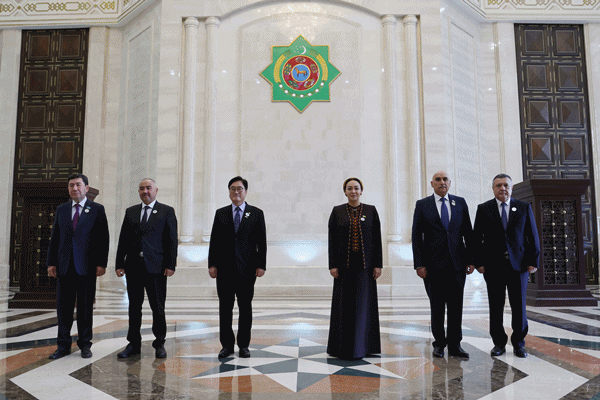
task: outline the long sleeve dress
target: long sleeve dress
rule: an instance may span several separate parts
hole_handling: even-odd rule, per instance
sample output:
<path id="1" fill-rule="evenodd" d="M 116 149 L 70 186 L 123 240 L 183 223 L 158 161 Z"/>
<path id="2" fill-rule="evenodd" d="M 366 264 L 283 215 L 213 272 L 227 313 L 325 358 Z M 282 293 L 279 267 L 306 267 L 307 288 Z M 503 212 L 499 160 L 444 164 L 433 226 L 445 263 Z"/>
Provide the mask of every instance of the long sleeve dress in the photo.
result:
<path id="1" fill-rule="evenodd" d="M 329 235 L 329 269 L 338 268 L 339 276 L 334 282 L 327 353 L 341 359 L 360 359 L 367 355 L 381 353 L 377 292 L 376 281 L 373 276 L 373 268 L 382 268 L 382 249 L 380 220 L 376 209 L 373 205 L 362 204 L 355 208 L 347 204 L 333 207 L 328 227 Z"/>

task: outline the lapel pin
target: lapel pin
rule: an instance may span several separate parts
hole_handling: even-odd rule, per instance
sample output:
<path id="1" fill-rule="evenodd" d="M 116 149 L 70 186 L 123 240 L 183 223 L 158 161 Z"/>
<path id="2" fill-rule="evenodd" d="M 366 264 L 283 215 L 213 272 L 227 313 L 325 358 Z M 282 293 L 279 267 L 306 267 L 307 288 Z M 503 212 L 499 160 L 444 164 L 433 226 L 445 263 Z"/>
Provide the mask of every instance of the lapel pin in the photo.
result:
<path id="1" fill-rule="evenodd" d="M 454 198 L 452 201 L 451 199 L 451 205 L 454 206 L 456 205 Z"/>
<path id="2" fill-rule="evenodd" d="M 511 210 L 511 211 L 516 212 L 517 211 L 516 207 L 512 207 Z"/>
<path id="3" fill-rule="evenodd" d="M 157 213 L 157 210 L 153 210 L 152 213 L 155 214 Z"/>
<path id="4" fill-rule="evenodd" d="M 89 208 L 87 208 L 83 211 L 86 213 L 89 213 Z"/>
<path id="5" fill-rule="evenodd" d="M 248 218 L 250 216 L 250 212 L 246 212 L 245 214 L 245 218 Z"/>

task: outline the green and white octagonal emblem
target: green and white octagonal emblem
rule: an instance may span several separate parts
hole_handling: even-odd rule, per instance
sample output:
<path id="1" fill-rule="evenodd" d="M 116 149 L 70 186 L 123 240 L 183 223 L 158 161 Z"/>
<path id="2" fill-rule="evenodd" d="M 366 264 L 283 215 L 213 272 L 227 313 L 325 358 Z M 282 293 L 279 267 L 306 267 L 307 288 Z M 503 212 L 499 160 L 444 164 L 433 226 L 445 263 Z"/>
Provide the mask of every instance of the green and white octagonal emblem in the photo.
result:
<path id="1" fill-rule="evenodd" d="M 312 46 L 301 34 L 288 46 L 272 46 L 272 62 L 266 69 L 261 72 L 261 76 L 272 84 L 272 101 L 286 101 L 292 104 L 299 112 L 303 112 L 312 101 L 330 101 L 330 84 L 341 72 L 328 61 L 329 46 Z"/>

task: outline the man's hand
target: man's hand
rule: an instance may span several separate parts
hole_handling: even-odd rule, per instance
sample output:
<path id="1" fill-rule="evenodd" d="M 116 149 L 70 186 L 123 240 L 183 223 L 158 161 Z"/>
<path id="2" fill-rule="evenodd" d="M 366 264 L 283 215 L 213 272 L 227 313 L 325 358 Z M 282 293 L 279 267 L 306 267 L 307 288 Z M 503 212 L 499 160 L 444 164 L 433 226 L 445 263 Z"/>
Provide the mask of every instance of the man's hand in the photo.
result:
<path id="1" fill-rule="evenodd" d="M 165 268 L 164 275 L 168 277 L 170 277 L 174 275 L 175 271 L 176 270 L 173 270 Z"/>
<path id="2" fill-rule="evenodd" d="M 420 278 L 425 279 L 427 275 L 427 271 L 425 267 L 419 267 L 416 271 L 417 274 Z"/>
<path id="3" fill-rule="evenodd" d="M 381 268 L 374 268 L 373 273 L 373 275 L 374 279 L 378 279 L 381 276 L 382 270 Z"/>
<path id="4" fill-rule="evenodd" d="M 528 266 L 528 272 L 531 274 L 535 273 L 537 270 L 538 269 L 533 266 Z"/>
<path id="5" fill-rule="evenodd" d="M 467 265 L 467 275 L 468 275 L 472 274 L 475 268 L 475 266 L 473 265 Z"/>
<path id="6" fill-rule="evenodd" d="M 106 268 L 99 266 L 97 266 L 96 269 L 96 276 L 101 276 L 105 274 L 106 270 Z"/>
<path id="7" fill-rule="evenodd" d="M 332 277 L 337 278 L 339 277 L 339 273 L 338 268 L 333 268 L 329 270 Z"/>
<path id="8" fill-rule="evenodd" d="M 56 266 L 48 266 L 47 271 L 48 269 L 48 276 L 56 278 L 57 276 L 57 271 Z"/>
<path id="9" fill-rule="evenodd" d="M 477 268 L 477 271 L 482 274 L 486 271 L 485 270 L 484 266 L 480 266 L 482 267 Z"/>
<path id="10" fill-rule="evenodd" d="M 116 271 L 116 275 L 119 277 L 121 277 L 125 275 L 125 270 L 123 269 L 117 269 Z"/>
<path id="11" fill-rule="evenodd" d="M 260 278 L 260 277 L 264 276 L 264 275 L 266 271 L 264 269 L 258 268 L 257 267 L 255 275 Z"/>
<path id="12" fill-rule="evenodd" d="M 217 268 L 215 267 L 209 267 L 208 272 L 209 272 L 209 276 L 214 279 L 217 277 Z"/>

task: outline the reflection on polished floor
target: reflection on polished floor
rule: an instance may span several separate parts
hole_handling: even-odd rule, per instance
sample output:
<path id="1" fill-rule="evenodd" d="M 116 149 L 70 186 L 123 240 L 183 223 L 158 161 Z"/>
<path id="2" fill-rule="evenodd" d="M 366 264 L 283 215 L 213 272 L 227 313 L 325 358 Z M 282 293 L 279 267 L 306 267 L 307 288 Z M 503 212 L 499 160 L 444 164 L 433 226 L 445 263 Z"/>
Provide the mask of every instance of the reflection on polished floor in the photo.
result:
<path id="1" fill-rule="evenodd" d="M 6 308 L 10 292 L 1 292 L 0 359 L 0 399 L 363 399 L 600 399 L 600 311 L 599 307 L 547 308 L 530 307 L 528 311 L 530 325 L 526 348 L 530 354 L 527 359 L 516 358 L 509 346 L 505 355 L 493 359 L 488 353 L 493 346 L 488 334 L 487 299 L 478 290 L 465 298 L 462 346 L 471 356 L 468 362 L 447 356 L 442 359 L 432 359 L 428 303 L 425 296 L 418 298 L 379 298 L 382 353 L 351 362 L 329 357 L 325 352 L 328 332 L 330 300 L 325 298 L 310 299 L 289 297 L 255 298 L 251 359 L 240 359 L 237 355 L 218 361 L 218 306 L 216 298 L 167 298 L 168 337 L 166 345 L 168 359 L 155 359 L 151 344 L 150 311 L 145 302 L 142 355 L 119 361 L 115 355 L 126 345 L 127 321 L 126 297 L 124 291 L 99 291 L 95 308 L 93 358 L 82 359 L 76 345 L 70 355 L 53 362 L 47 358 L 55 349 L 56 311 Z M 507 307 L 505 321 L 511 321 Z M 598 297 L 598 287 L 591 290 Z"/>

